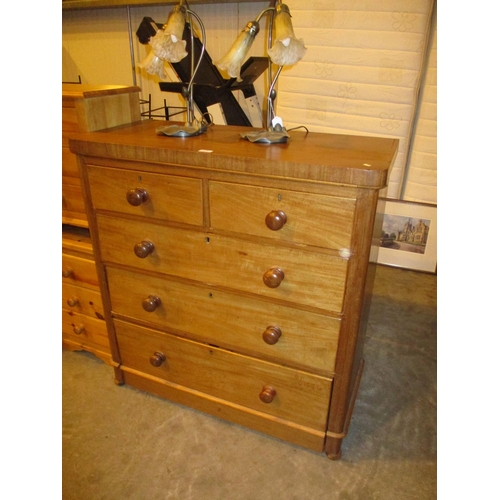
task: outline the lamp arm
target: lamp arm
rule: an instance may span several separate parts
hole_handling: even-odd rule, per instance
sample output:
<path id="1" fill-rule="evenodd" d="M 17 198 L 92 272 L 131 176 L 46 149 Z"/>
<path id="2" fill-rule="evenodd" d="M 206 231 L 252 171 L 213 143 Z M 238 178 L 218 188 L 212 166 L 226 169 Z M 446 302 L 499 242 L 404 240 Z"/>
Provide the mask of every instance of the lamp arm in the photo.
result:
<path id="1" fill-rule="evenodd" d="M 267 111 L 267 128 L 270 128 L 272 125 L 272 121 L 275 115 L 274 112 L 274 101 L 276 97 L 276 93 L 274 89 L 276 83 L 283 67 L 284 66 L 279 66 L 278 69 L 270 86 L 267 97 L 268 106 Z"/>
<path id="2" fill-rule="evenodd" d="M 192 124 L 194 120 L 193 97 L 193 87 L 194 79 L 202 60 L 205 51 L 206 41 L 206 34 L 204 26 L 199 16 L 193 11 L 186 9 L 186 11 L 190 16 L 194 16 L 198 22 L 202 33 L 202 46 L 199 58 L 195 68 L 192 71 L 192 75 L 187 89 L 188 97 L 188 123 Z M 194 57 L 194 45 L 192 40 L 191 46 L 192 57 Z M 192 37 L 193 29 L 192 24 L 190 19 L 191 29 L 191 35 Z"/>

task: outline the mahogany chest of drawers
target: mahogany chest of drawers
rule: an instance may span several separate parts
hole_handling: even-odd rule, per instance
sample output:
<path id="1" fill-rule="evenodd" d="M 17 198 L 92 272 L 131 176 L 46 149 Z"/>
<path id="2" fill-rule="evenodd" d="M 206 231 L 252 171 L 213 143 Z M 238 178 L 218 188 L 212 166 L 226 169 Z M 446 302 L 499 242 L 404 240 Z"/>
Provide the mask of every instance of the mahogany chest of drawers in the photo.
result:
<path id="1" fill-rule="evenodd" d="M 102 295 L 117 380 L 211 414 L 338 459 L 342 441 L 346 434 L 363 366 L 361 320 L 370 248 L 379 189 L 383 188 L 397 149 L 397 140 L 390 139 L 295 132 L 287 144 L 263 145 L 241 139 L 239 133 L 249 129 L 227 126 L 212 126 L 204 135 L 188 138 L 174 138 L 156 135 L 156 128 L 164 122 L 146 121 L 139 124 L 75 136 L 70 141 L 71 150 L 78 155 Z"/>

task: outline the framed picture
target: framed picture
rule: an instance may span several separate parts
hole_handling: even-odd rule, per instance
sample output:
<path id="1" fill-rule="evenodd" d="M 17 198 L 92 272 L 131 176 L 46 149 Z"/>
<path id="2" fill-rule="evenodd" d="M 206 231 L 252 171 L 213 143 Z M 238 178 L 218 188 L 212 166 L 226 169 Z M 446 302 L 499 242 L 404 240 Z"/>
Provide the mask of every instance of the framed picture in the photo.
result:
<path id="1" fill-rule="evenodd" d="M 370 258 L 371 262 L 397 267 L 436 273 L 437 259 L 437 205 L 386 199 L 380 199 L 377 214 L 377 221 L 374 232 Z"/>

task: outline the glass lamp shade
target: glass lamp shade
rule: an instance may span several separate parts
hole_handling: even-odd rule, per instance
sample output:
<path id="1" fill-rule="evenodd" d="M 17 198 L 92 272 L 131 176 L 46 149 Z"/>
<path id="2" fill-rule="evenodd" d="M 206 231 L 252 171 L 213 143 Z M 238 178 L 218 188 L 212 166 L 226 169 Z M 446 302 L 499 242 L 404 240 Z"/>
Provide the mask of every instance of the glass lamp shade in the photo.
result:
<path id="1" fill-rule="evenodd" d="M 289 8 L 284 4 L 276 6 L 275 27 L 276 32 L 274 45 L 268 51 L 268 55 L 273 63 L 280 66 L 294 65 L 304 56 L 307 49 L 302 39 L 297 39 L 294 33 Z"/>
<path id="2" fill-rule="evenodd" d="M 151 38 L 149 42 L 156 56 L 164 60 L 172 63 L 176 63 L 180 61 L 189 54 L 185 51 L 186 41 L 182 39 L 186 18 L 186 7 L 179 5 L 172 10 L 166 23 L 161 30 L 158 30 L 155 35 Z"/>
<path id="3" fill-rule="evenodd" d="M 158 75 L 160 78 L 165 80 L 167 77 L 165 70 L 165 61 L 162 59 L 155 55 L 155 53 L 151 50 L 147 56 L 137 65 L 146 70 L 148 74 L 154 75 Z"/>
<path id="4" fill-rule="evenodd" d="M 239 35 L 226 55 L 222 59 L 215 63 L 220 70 L 226 70 L 232 78 L 237 78 L 237 81 L 241 81 L 240 73 L 242 65 L 246 58 L 246 56 L 259 30 L 259 24 L 255 21 L 250 21 Z"/>

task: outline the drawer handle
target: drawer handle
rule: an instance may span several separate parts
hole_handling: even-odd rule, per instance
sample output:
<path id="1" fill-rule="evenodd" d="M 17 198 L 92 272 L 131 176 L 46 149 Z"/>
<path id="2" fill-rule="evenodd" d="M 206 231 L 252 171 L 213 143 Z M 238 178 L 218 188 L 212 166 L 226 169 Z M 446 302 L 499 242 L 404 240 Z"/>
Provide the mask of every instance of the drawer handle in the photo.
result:
<path id="1" fill-rule="evenodd" d="M 285 276 L 283 271 L 279 268 L 271 268 L 265 272 L 263 276 L 263 280 L 266 286 L 270 288 L 275 288 L 279 287 Z"/>
<path id="2" fill-rule="evenodd" d="M 126 197 L 128 203 L 133 206 L 139 206 L 149 200 L 149 196 L 146 190 L 142 188 L 134 188 L 136 189 L 131 189 L 127 192 Z"/>
<path id="3" fill-rule="evenodd" d="M 155 367 L 159 367 L 166 361 L 166 357 L 163 353 L 159 352 L 155 352 L 153 356 L 150 357 L 150 363 Z"/>
<path id="4" fill-rule="evenodd" d="M 67 305 L 70 307 L 74 307 L 78 305 L 79 303 L 79 299 L 76 297 L 72 297 L 67 300 Z"/>
<path id="5" fill-rule="evenodd" d="M 62 274 L 63 277 L 66 278 L 74 277 L 74 272 L 72 268 L 68 267 L 63 269 Z"/>
<path id="6" fill-rule="evenodd" d="M 142 304 L 143 309 L 148 312 L 153 312 L 161 305 L 161 301 L 160 297 L 153 295 L 149 295 L 147 298 L 143 299 Z"/>
<path id="7" fill-rule="evenodd" d="M 134 247 L 134 252 L 137 257 L 141 258 L 145 258 L 151 254 L 154 250 L 155 248 L 153 243 L 149 241 L 143 241 L 139 243 L 137 243 Z"/>
<path id="8" fill-rule="evenodd" d="M 260 394 L 259 393 L 259 397 L 262 402 L 267 404 L 272 403 L 276 395 L 276 391 L 273 387 L 269 386 L 264 386 Z"/>
<path id="9" fill-rule="evenodd" d="M 277 343 L 280 338 L 282 334 L 282 332 L 280 328 L 276 326 L 268 326 L 264 332 L 262 336 L 264 341 L 265 342 L 270 345 L 273 345 Z"/>
<path id="10" fill-rule="evenodd" d="M 80 335 L 84 333 L 85 331 L 85 327 L 83 324 L 79 324 L 74 326 L 73 331 L 75 334 Z"/>
<path id="11" fill-rule="evenodd" d="M 287 221 L 287 215 L 282 211 L 278 210 L 276 211 L 272 211 L 266 216 L 265 221 L 267 227 L 271 230 L 275 231 L 279 230 L 284 226 Z"/>

